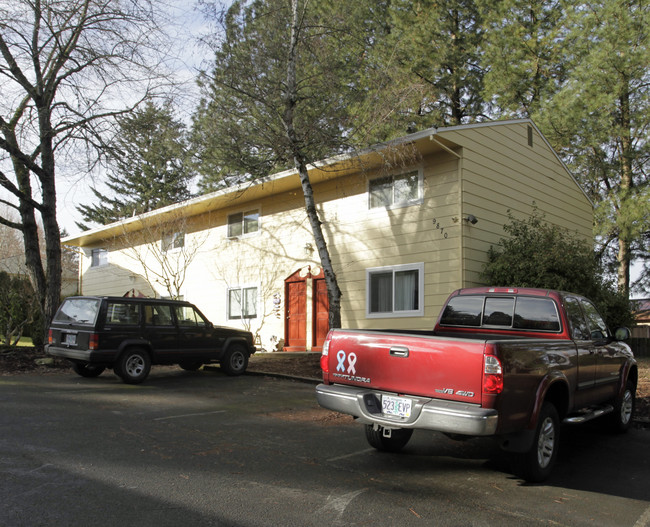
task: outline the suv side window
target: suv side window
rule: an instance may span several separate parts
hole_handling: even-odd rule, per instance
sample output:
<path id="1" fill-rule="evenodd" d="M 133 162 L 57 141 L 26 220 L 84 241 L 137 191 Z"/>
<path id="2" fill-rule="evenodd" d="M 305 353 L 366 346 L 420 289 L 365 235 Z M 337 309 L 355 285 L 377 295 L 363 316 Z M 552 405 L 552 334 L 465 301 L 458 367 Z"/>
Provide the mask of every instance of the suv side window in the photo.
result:
<path id="1" fill-rule="evenodd" d="M 161 305 L 149 304 L 144 306 L 145 320 L 145 324 L 149 326 L 172 326 L 173 324 L 171 310 L 171 306 L 162 304 Z"/>
<path id="2" fill-rule="evenodd" d="M 106 325 L 135 325 L 139 324 L 139 305 L 131 303 L 111 302 L 107 302 L 106 321 Z"/>
<path id="3" fill-rule="evenodd" d="M 204 327 L 207 325 L 205 320 L 201 316 L 198 312 L 190 306 L 176 306 L 175 309 L 176 317 L 178 321 L 178 325 L 181 327 Z"/>

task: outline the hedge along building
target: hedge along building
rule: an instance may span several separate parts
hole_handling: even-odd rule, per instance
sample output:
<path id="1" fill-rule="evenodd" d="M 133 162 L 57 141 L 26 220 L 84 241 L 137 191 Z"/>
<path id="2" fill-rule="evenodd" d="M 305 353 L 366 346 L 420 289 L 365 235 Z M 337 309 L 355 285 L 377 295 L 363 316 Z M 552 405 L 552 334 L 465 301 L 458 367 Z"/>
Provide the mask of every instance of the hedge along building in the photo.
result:
<path id="1" fill-rule="evenodd" d="M 592 241 L 593 205 L 531 120 L 514 120 L 431 129 L 371 148 L 357 155 L 335 157 L 310 166 L 310 178 L 342 296 L 342 326 L 360 328 L 430 329 L 447 295 L 456 288 L 480 285 L 480 274 L 490 248 L 503 237 L 509 211 L 516 217 L 527 217 L 536 206 L 548 222 L 567 228 Z M 154 296 L 180 296 L 194 303 L 216 324 L 247 327 L 258 337 L 258 345 L 267 350 L 319 350 L 327 331 L 327 295 L 297 173 L 290 169 L 259 181 L 218 191 L 64 239 L 64 243 L 81 248 L 79 279 L 83 295 L 123 295 L 128 292 Z"/>

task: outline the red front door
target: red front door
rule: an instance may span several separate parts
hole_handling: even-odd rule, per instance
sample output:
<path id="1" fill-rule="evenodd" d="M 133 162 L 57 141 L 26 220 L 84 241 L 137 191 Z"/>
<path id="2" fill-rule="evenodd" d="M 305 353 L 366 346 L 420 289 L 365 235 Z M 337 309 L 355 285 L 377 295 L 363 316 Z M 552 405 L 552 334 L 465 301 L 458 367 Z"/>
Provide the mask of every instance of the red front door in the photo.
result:
<path id="1" fill-rule="evenodd" d="M 305 351 L 307 342 L 306 339 L 306 282 L 304 279 L 299 281 L 286 281 L 285 286 L 286 309 L 285 330 L 285 351 Z"/>

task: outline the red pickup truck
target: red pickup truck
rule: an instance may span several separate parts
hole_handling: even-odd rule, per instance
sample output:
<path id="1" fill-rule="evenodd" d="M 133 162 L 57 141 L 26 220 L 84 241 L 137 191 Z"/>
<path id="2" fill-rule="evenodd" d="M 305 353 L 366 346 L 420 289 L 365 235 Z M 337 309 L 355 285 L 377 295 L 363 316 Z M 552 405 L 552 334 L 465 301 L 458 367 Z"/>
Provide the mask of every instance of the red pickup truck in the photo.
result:
<path id="1" fill-rule="evenodd" d="M 629 330 L 621 327 L 612 335 L 592 303 L 580 295 L 549 290 L 502 288 L 475 288 L 455 291 L 446 302 L 432 332 L 353 330 L 333 330 L 328 334 L 321 357 L 323 383 L 316 388 L 317 400 L 322 407 L 353 416 L 365 426 L 367 440 L 376 449 L 396 452 L 406 445 L 414 429 L 436 430 L 455 438 L 493 435 L 511 456 L 515 473 L 528 481 L 542 481 L 549 476 L 557 456 L 561 423 L 581 423 L 604 415 L 614 429 L 623 432 L 630 426 L 634 410 L 638 370 L 632 352 L 622 341 L 629 337 Z"/>

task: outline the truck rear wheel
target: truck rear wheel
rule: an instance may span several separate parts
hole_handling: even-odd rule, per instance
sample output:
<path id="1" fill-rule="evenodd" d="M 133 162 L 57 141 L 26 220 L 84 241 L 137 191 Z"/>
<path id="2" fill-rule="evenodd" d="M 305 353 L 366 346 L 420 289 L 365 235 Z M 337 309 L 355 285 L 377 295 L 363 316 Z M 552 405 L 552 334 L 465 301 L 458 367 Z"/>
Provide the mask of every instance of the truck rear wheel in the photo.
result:
<path id="1" fill-rule="evenodd" d="M 372 425 L 366 425 L 365 428 L 366 437 L 370 445 L 380 451 L 393 452 L 398 452 L 406 445 L 412 436 L 413 430 L 411 429 L 392 429 L 390 433 L 390 437 L 384 436 L 384 427 L 378 427 L 377 429 Z"/>
<path id="2" fill-rule="evenodd" d="M 556 407 L 549 402 L 544 402 L 540 412 L 534 436 L 533 444 L 530 450 L 522 454 L 514 454 L 513 457 L 515 473 L 528 482 L 542 482 L 550 475 L 556 460 L 559 446 L 560 428 L 559 417 Z"/>
<path id="3" fill-rule="evenodd" d="M 628 380 L 622 393 L 614 402 L 614 412 L 610 415 L 611 420 L 610 421 L 612 429 L 617 432 L 622 433 L 626 432 L 629 428 L 634 414 L 635 406 L 635 400 L 636 388 L 633 382 Z"/>

